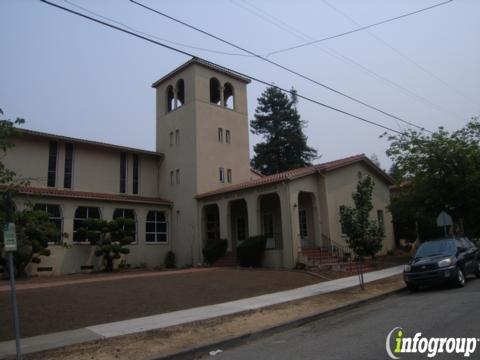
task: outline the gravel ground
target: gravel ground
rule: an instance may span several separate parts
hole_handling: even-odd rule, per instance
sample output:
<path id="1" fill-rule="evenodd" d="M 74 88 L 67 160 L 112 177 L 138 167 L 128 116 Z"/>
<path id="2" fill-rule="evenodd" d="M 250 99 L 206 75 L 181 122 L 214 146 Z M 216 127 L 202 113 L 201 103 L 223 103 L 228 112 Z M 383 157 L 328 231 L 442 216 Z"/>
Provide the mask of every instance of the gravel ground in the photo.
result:
<path id="1" fill-rule="evenodd" d="M 238 269 L 225 268 L 208 271 L 130 279 L 111 280 L 92 283 L 76 284 L 47 288 L 24 290 L 18 290 L 17 295 L 21 325 L 21 336 L 26 337 L 79 328 L 91 325 L 123 320 L 229 301 L 309 285 L 321 281 L 321 279 L 304 273 L 284 271 Z M 9 293 L 4 291 L 0 296 L 0 341 L 13 339 L 13 329 Z"/>
<path id="2" fill-rule="evenodd" d="M 186 349 L 261 330 L 283 322 L 290 321 L 373 296 L 404 288 L 404 284 L 400 275 L 367 284 L 365 291 L 361 291 L 358 286 L 332 293 L 315 296 L 254 311 L 177 326 L 164 329 L 108 339 L 94 341 L 53 350 L 26 355 L 25 360 L 108 360 L 112 359 L 125 360 L 139 360 L 150 359 L 171 354 Z M 262 357 L 249 355 L 248 359 L 262 359 Z M 318 322 L 329 321 L 325 319 Z"/>

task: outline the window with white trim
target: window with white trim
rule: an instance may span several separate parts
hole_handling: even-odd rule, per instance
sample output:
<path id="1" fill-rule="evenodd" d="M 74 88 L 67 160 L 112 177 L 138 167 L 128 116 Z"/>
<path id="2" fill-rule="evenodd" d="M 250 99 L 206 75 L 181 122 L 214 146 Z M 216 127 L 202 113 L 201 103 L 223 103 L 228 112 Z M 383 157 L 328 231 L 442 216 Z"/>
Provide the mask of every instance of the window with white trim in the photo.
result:
<path id="1" fill-rule="evenodd" d="M 232 183 L 232 169 L 227 169 L 227 181 L 228 183 Z"/>
<path id="2" fill-rule="evenodd" d="M 180 184 L 180 170 L 178 169 L 177 168 L 175 172 L 176 184 Z"/>
<path id="3" fill-rule="evenodd" d="M 231 140 L 230 130 L 225 130 L 225 142 L 228 144 L 230 144 Z"/>
<path id="4" fill-rule="evenodd" d="M 145 241 L 148 243 L 168 243 L 168 223 L 164 212 L 152 210 L 148 212 L 146 222 L 146 236 Z"/>
<path id="5" fill-rule="evenodd" d="M 222 167 L 220 168 L 219 169 L 219 181 L 223 183 L 225 182 L 225 172 L 223 167 Z"/>
<path id="6" fill-rule="evenodd" d="M 54 224 L 58 232 L 58 233 L 47 242 L 51 243 L 56 244 L 62 244 L 62 240 L 63 218 L 61 214 L 61 209 L 59 205 L 42 203 L 38 203 L 34 205 L 34 210 L 44 211 L 48 216 L 50 221 Z"/>
<path id="7" fill-rule="evenodd" d="M 97 207 L 83 207 L 81 206 L 76 209 L 74 217 L 73 242 L 83 242 L 83 240 L 78 239 L 77 234 L 77 230 L 82 227 L 83 227 L 86 219 L 101 219 L 100 209 Z"/>
<path id="8" fill-rule="evenodd" d="M 136 242 L 137 234 L 137 224 L 136 220 L 135 211 L 132 209 L 115 209 L 112 217 L 114 220 L 120 218 L 129 219 L 133 220 L 134 224 L 135 240 Z"/>

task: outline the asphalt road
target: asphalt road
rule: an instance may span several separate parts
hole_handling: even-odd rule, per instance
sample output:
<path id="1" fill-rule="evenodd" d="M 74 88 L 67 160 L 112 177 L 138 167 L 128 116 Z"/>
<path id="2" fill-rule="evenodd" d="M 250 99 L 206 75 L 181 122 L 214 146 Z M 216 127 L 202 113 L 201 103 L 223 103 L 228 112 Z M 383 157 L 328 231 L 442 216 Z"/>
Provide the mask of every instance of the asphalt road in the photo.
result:
<path id="1" fill-rule="evenodd" d="M 407 292 L 398 294 L 376 302 L 308 324 L 298 328 L 255 341 L 223 352 L 215 356 L 215 359 L 260 359 L 264 360 L 273 359 L 277 360 L 288 359 L 354 359 L 358 360 L 389 359 L 385 347 L 387 334 L 397 326 L 404 328 L 405 336 L 413 337 L 417 331 L 426 337 L 471 337 L 480 338 L 480 280 L 471 279 L 464 288 L 441 288 L 426 290 L 413 294 Z M 469 358 L 457 355 L 446 354 L 434 356 L 434 359 L 480 359 L 480 343 L 476 343 L 476 350 Z M 428 359 L 427 354 L 401 354 L 400 359 Z"/>

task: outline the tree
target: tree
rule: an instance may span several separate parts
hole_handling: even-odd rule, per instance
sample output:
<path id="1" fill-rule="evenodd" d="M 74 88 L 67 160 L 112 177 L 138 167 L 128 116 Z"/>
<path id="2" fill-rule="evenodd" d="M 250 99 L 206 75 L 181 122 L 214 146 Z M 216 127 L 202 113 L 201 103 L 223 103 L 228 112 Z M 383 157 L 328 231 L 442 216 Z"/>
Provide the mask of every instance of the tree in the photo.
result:
<path id="1" fill-rule="evenodd" d="M 372 194 L 375 184 L 370 176 L 363 176 L 360 172 L 358 175 L 358 182 L 356 192 L 351 195 L 355 206 L 351 207 L 343 205 L 340 208 L 340 220 L 343 231 L 347 237 L 347 243 L 359 259 L 360 267 L 360 281 L 362 289 L 364 289 L 362 264 L 364 257 L 369 256 L 373 258 L 382 247 L 382 241 L 385 235 L 383 225 L 376 221 L 370 219 L 370 214 L 373 208 L 372 199 Z"/>
<path id="2" fill-rule="evenodd" d="M 95 255 L 103 258 L 104 268 L 106 272 L 113 272 L 113 261 L 121 258 L 121 254 L 128 254 L 131 250 L 125 246 L 135 241 L 135 223 L 132 219 L 118 218 L 110 221 L 99 219 L 86 219 L 82 227 L 77 230 L 77 236 L 80 241 L 87 241 L 92 245 L 97 247 Z"/>
<path id="3" fill-rule="evenodd" d="M 50 251 L 48 245 L 49 241 L 59 235 L 56 226 L 50 221 L 48 215 L 43 211 L 35 210 L 29 205 L 21 211 L 16 211 L 13 215 L 14 222 L 16 227 L 17 241 L 17 250 L 13 255 L 16 276 L 21 277 L 27 276 L 26 269 L 30 262 L 37 263 L 41 263 L 41 256 L 50 256 Z M 9 196 L 4 196 L 3 200 L 0 204 L 0 221 L 3 226 L 8 218 L 8 206 L 13 206 Z M 4 269 L 8 269 L 8 261 L 7 257 L 1 257 L 1 264 Z M 3 252 L 3 232 L 1 232 L 0 251 Z"/>
<path id="4" fill-rule="evenodd" d="M 16 173 L 6 168 L 0 157 L 0 184 L 9 186 L 6 190 L 3 190 L 2 198 L 0 202 L 0 225 L 3 229 L 4 224 L 8 222 L 14 222 L 16 226 L 17 238 L 17 250 L 14 254 L 14 265 L 17 276 L 26 276 L 26 268 L 30 262 L 39 263 L 41 260 L 41 256 L 49 256 L 51 252 L 47 249 L 49 240 L 59 235 L 58 231 L 45 212 L 34 210 L 29 205 L 21 211 L 16 211 L 14 203 L 12 199 L 15 193 L 15 188 L 22 185 L 24 186 L 28 185 L 28 181 L 18 177 Z M 11 139 L 14 135 L 18 137 L 19 133 L 15 126 L 25 123 L 24 119 L 18 118 L 14 121 L 7 119 L 0 119 L 0 151 L 5 155 L 8 150 L 15 146 Z M 0 230 L 0 253 L 4 254 L 3 249 L 4 245 L 3 232 Z M 8 269 L 6 256 L 0 257 L 0 263 L 4 269 Z M 0 109 L 0 116 L 4 115 L 2 109 Z"/>
<path id="5" fill-rule="evenodd" d="M 473 118 L 466 126 L 456 131 L 450 132 L 441 127 L 431 135 L 412 130 L 408 130 L 399 135 L 388 136 L 390 143 L 387 154 L 393 161 L 396 166 L 397 178 L 407 181 L 392 199 L 391 209 L 394 219 L 399 219 L 411 217 L 413 222 L 418 224 L 420 234 L 423 239 L 442 235 L 442 231 L 435 226 L 435 219 L 442 210 L 446 210 L 453 218 L 455 222 L 456 231 L 474 237 L 480 236 L 480 224 L 477 218 L 477 214 L 480 208 L 480 123 L 477 118 Z"/>
<path id="6" fill-rule="evenodd" d="M 11 139 L 13 136 L 18 135 L 18 131 L 14 126 L 22 124 L 26 121 L 22 118 L 18 118 L 12 122 L 10 119 L 0 119 L 0 149 L 3 153 L 4 156 L 9 148 L 15 147 Z M 17 178 L 15 172 L 12 171 L 6 168 L 0 157 L 0 184 L 13 184 L 22 185 L 26 182 Z M 5 115 L 0 107 L 0 116 Z"/>
<path id="7" fill-rule="evenodd" d="M 256 169 L 267 175 L 305 166 L 311 165 L 311 161 L 317 158 L 317 151 L 307 145 L 307 138 L 302 131 L 306 124 L 301 119 L 296 106 L 298 99 L 293 89 L 290 98 L 275 86 L 271 86 L 266 89 L 258 100 L 259 104 L 254 115 L 255 119 L 251 121 L 252 133 L 264 137 L 264 142 L 257 143 L 254 147 L 255 155 L 252 160 L 252 166 Z"/>

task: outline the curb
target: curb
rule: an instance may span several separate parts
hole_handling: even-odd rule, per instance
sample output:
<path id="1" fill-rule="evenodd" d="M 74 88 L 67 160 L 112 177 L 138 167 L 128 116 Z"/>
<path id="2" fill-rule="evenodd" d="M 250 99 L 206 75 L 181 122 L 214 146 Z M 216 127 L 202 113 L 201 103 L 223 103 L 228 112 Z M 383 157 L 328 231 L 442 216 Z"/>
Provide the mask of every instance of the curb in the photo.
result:
<path id="1" fill-rule="evenodd" d="M 358 301 L 352 302 L 327 310 L 293 320 L 288 321 L 269 327 L 262 329 L 258 331 L 236 336 L 219 341 L 210 343 L 196 347 L 192 347 L 185 350 L 156 357 L 149 358 L 149 360 L 186 360 L 195 359 L 208 354 L 209 351 L 219 349 L 223 350 L 242 345 L 250 341 L 252 341 L 278 333 L 305 325 L 311 322 L 357 308 L 367 304 L 382 300 L 388 297 L 405 291 L 404 287 L 384 293 L 376 295 Z"/>

